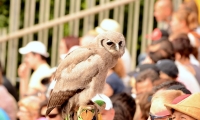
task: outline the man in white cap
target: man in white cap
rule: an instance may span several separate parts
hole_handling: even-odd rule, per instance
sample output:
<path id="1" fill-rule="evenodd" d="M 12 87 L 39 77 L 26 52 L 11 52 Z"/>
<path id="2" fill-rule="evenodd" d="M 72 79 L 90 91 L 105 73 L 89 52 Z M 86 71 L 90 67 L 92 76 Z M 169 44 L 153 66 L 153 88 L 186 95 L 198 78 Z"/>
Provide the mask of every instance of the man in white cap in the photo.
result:
<path id="1" fill-rule="evenodd" d="M 31 41 L 33 42 L 29 42 L 26 46 L 19 49 L 19 53 L 25 55 L 24 59 L 24 63 L 21 64 L 18 69 L 18 74 L 20 78 L 20 93 L 21 97 L 25 94 L 33 94 L 40 91 L 41 92 L 42 92 L 46 89 L 44 88 L 46 87 L 41 84 L 41 80 L 46 77 L 45 71 L 48 71 L 50 68 L 46 60 L 47 57 L 49 57 L 49 55 L 45 46 L 42 42 L 36 41 Z M 31 69 L 34 71 L 29 80 L 29 69 Z M 29 85 L 27 87 L 27 85 L 29 81 Z"/>
<path id="2" fill-rule="evenodd" d="M 102 112 L 101 114 L 102 116 L 102 120 L 113 120 L 115 115 L 115 110 L 113 109 L 113 105 L 111 100 L 110 99 L 110 98 L 103 94 L 98 94 L 93 98 L 92 99 L 93 102 L 101 101 L 105 102 L 105 108 Z"/>

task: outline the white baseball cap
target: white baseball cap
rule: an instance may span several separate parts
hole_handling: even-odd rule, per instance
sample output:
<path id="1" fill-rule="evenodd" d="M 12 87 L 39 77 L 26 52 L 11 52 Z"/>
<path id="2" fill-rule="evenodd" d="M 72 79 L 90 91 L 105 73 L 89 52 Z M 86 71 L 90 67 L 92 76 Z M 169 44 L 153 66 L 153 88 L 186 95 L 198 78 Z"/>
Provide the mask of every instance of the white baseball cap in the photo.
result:
<path id="1" fill-rule="evenodd" d="M 96 96 L 92 98 L 93 103 L 94 102 L 98 100 L 101 100 L 105 102 L 106 104 L 105 110 L 109 110 L 114 107 L 113 106 L 111 99 L 110 101 L 110 98 L 103 94 L 97 94 Z"/>
<path id="2" fill-rule="evenodd" d="M 45 57 L 49 57 L 49 53 L 48 53 L 46 48 L 44 44 L 42 42 L 38 41 L 32 41 L 30 42 L 26 45 L 26 46 L 19 49 L 19 53 L 22 54 L 27 54 L 31 52 L 37 53 Z"/>
<path id="3" fill-rule="evenodd" d="M 103 33 L 107 31 L 112 31 L 119 32 L 120 30 L 120 26 L 118 22 L 112 19 L 104 19 L 100 24 L 99 26 L 95 28 L 95 30 L 98 34 Z"/>

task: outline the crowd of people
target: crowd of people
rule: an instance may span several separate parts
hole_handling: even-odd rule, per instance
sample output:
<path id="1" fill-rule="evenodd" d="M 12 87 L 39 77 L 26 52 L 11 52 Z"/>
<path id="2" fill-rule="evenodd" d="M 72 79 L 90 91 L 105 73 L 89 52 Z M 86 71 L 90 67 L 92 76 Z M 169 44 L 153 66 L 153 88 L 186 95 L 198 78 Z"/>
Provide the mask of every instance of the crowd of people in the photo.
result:
<path id="1" fill-rule="evenodd" d="M 124 54 L 118 61 L 115 67 L 109 70 L 105 81 L 106 81 L 103 91 L 95 96 L 91 101 L 101 100 L 105 102 L 105 107 L 101 112 L 101 116 L 102 120 L 183 120 L 200 120 L 200 36 L 200 28 L 198 18 L 198 8 L 194 0 L 188 0 L 183 2 L 175 12 L 173 8 L 172 0 L 156 0 L 154 8 L 154 15 L 158 23 L 162 23 L 163 27 L 154 29 L 151 35 L 147 35 L 148 39 L 152 40 L 150 45 L 147 45 L 146 52 L 139 55 L 137 63 L 139 63 L 137 67 L 133 70 L 131 70 L 131 66 L 134 61 L 131 58 L 128 50 L 126 48 Z M 58 107 L 52 110 L 49 115 L 46 115 L 48 100 L 55 85 L 54 74 L 56 70 L 56 66 L 50 67 L 46 60 L 50 56 L 44 44 L 39 41 L 32 41 L 25 46 L 19 49 L 19 53 L 24 56 L 24 61 L 18 68 L 18 75 L 20 79 L 19 96 L 16 89 L 12 85 L 5 75 L 2 65 L 0 64 L 0 120 L 64 120 L 61 115 L 62 109 Z M 67 54 L 78 48 L 86 45 L 94 39 L 99 34 L 110 30 L 119 32 L 120 28 L 119 23 L 111 19 L 104 19 L 101 24 L 80 38 L 75 36 L 67 36 L 60 40 L 59 50 L 60 62 L 67 56 Z"/>

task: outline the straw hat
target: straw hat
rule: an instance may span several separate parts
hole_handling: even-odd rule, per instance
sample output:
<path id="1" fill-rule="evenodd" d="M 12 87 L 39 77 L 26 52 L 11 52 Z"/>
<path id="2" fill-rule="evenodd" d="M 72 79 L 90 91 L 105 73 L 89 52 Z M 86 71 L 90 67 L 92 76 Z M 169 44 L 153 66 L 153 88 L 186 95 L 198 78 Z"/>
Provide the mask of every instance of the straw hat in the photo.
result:
<path id="1" fill-rule="evenodd" d="M 95 28 L 95 30 L 98 34 L 108 31 L 112 31 L 119 32 L 120 30 L 120 26 L 118 22 L 112 19 L 104 19 L 100 24 L 99 26 Z"/>
<path id="2" fill-rule="evenodd" d="M 168 107 L 172 110 L 173 109 L 177 111 L 181 112 L 194 118 L 200 120 L 200 93 L 196 93 L 191 95 L 186 95 L 180 96 L 175 99 L 172 104 L 166 104 L 164 105 Z"/>

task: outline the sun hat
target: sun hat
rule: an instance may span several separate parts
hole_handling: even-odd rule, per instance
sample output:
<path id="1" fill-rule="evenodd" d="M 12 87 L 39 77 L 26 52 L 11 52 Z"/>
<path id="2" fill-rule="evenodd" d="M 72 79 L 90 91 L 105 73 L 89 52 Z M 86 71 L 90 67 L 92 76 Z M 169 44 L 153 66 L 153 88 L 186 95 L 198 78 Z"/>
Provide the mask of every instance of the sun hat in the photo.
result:
<path id="1" fill-rule="evenodd" d="M 188 95 L 183 95 L 176 98 L 174 100 L 172 103 L 173 104 L 165 104 L 165 106 L 169 108 L 171 110 L 175 110 L 185 114 L 194 118 L 198 120 L 200 120 L 200 100 L 199 102 L 200 98 L 200 93 L 195 93 L 190 95 L 186 94 Z"/>
<path id="2" fill-rule="evenodd" d="M 120 28 L 120 26 L 118 22 L 112 19 L 104 19 L 100 24 L 99 26 L 95 28 L 95 30 L 98 34 L 108 31 L 112 31 L 119 32 Z"/>
<path id="3" fill-rule="evenodd" d="M 26 46 L 19 49 L 19 53 L 22 54 L 27 54 L 31 52 L 37 53 L 45 57 L 49 57 L 49 53 L 48 53 L 46 48 L 44 44 L 42 42 L 38 41 L 32 41 L 30 42 L 26 45 Z"/>
<path id="4" fill-rule="evenodd" d="M 171 113 L 165 105 L 165 103 L 172 103 L 173 100 L 179 96 L 183 95 L 184 93 L 182 91 L 178 90 L 159 90 L 161 91 L 157 91 L 153 96 L 151 100 L 151 102 L 150 113 L 157 116 L 167 116 L 171 115 Z"/>
<path id="5" fill-rule="evenodd" d="M 98 101 L 102 101 L 105 102 L 106 105 L 105 110 L 109 110 L 113 108 L 113 105 L 111 100 L 110 99 L 110 98 L 103 94 L 97 94 L 96 96 L 92 98 L 93 103 L 94 102 Z"/>

